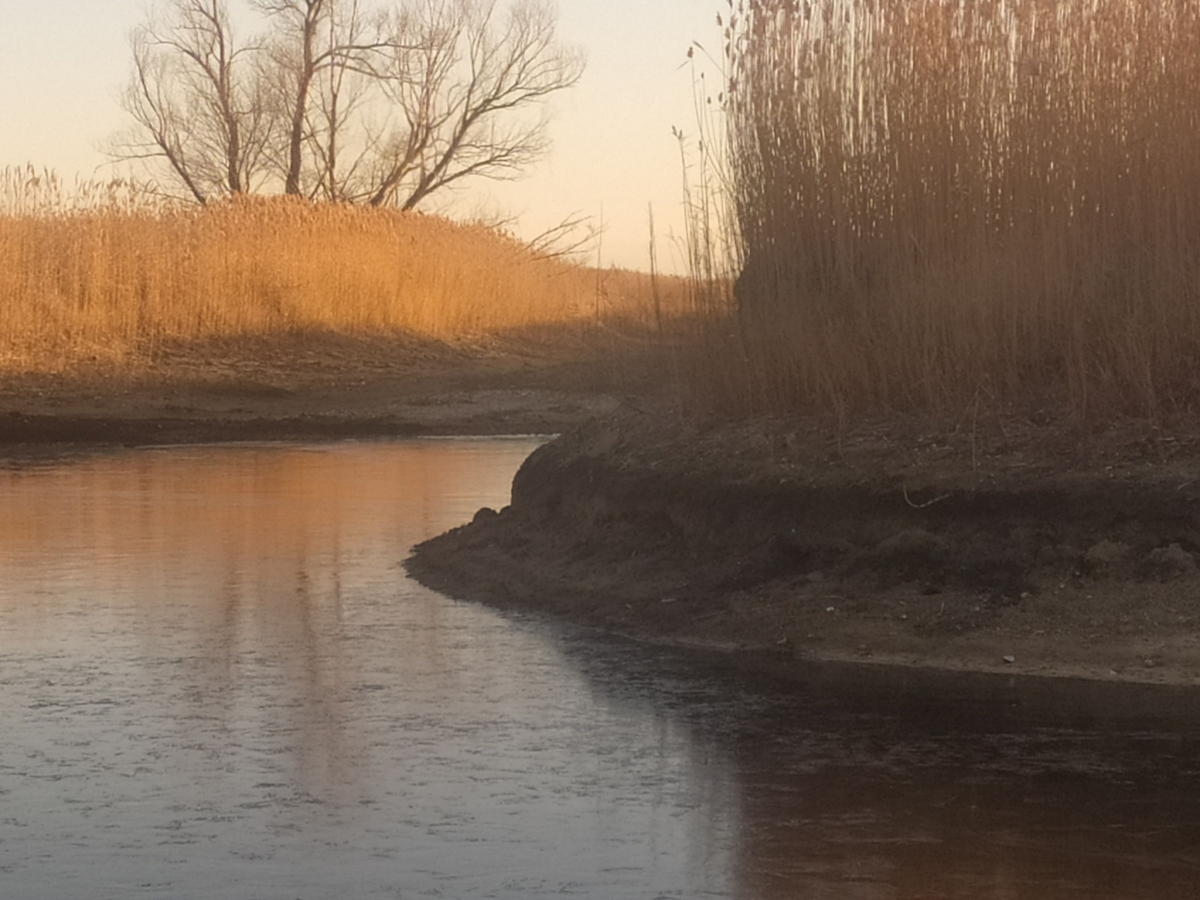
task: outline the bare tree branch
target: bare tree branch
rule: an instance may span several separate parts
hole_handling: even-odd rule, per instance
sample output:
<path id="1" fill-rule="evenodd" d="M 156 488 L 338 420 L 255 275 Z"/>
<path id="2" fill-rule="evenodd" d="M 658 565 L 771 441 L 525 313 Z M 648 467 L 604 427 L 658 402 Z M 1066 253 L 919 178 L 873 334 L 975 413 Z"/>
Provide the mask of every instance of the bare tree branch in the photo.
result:
<path id="1" fill-rule="evenodd" d="M 574 212 L 556 225 L 550 227 L 527 241 L 527 245 L 534 254 L 546 259 L 559 259 L 590 251 L 592 247 L 599 238 L 600 229 L 593 217 Z"/>
<path id="2" fill-rule="evenodd" d="M 252 5 L 269 18 L 272 28 L 271 44 L 278 101 L 289 123 L 286 134 L 281 135 L 277 163 L 286 193 L 337 200 L 349 199 L 347 185 L 355 181 L 372 140 L 364 120 L 366 108 L 376 99 L 379 64 L 391 47 L 384 29 L 385 15 L 368 11 L 362 0 L 252 0 Z M 348 173 L 342 173 L 341 152 L 354 147 Z"/>
<path id="3" fill-rule="evenodd" d="M 160 164 L 180 193 L 202 203 L 211 197 L 261 190 L 267 185 L 305 198 L 414 208 L 433 195 L 472 177 L 514 178 L 548 150 L 545 100 L 577 83 L 583 72 L 583 54 L 557 42 L 556 16 L 548 0 L 516 0 L 502 15 L 495 0 L 243 0 L 261 16 L 267 30 L 262 40 L 238 44 L 231 30 L 228 0 L 166 0 L 166 12 L 135 31 L 132 37 L 134 72 L 122 101 L 133 122 L 129 132 L 109 145 L 115 159 Z"/>
<path id="4" fill-rule="evenodd" d="M 165 14 L 152 20 L 132 33 L 133 74 L 120 102 L 133 121 L 130 131 L 109 143 L 108 152 L 114 159 L 140 161 L 150 165 L 157 161 L 186 196 L 203 203 L 213 196 L 238 194 L 255 190 L 264 176 L 264 154 L 271 124 L 254 58 L 260 47 L 253 43 L 238 46 L 231 27 L 226 0 L 169 0 Z"/>
<path id="5" fill-rule="evenodd" d="M 392 44 L 398 48 L 417 48 L 398 53 L 387 87 L 392 100 L 402 112 L 408 130 L 394 136 L 390 164 L 381 174 L 371 204 L 393 203 L 407 210 L 415 207 L 432 194 L 471 176 L 506 178 L 515 176 L 547 150 L 546 119 L 539 105 L 551 95 L 575 85 L 582 75 L 584 62 L 581 52 L 561 45 L 555 39 L 557 20 L 552 7 L 541 0 L 517 0 L 501 24 L 495 0 L 422 0 L 400 21 Z"/>

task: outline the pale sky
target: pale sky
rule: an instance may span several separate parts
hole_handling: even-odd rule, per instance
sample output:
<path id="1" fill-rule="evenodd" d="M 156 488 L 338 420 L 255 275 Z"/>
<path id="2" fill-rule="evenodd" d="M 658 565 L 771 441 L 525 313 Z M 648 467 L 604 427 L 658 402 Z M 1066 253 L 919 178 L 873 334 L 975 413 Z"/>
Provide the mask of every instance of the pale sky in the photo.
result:
<path id="1" fill-rule="evenodd" d="M 671 267 L 671 234 L 682 235 L 682 174 L 679 147 L 670 130 L 677 125 L 694 141 L 698 129 L 694 120 L 692 74 L 684 63 L 691 40 L 716 48 L 721 39 L 715 16 L 727 6 L 725 0 L 558 0 L 561 38 L 586 49 L 589 65 L 581 85 L 557 100 L 552 124 L 553 152 L 515 185 L 477 182 L 462 208 L 481 206 L 521 217 L 519 230 L 529 236 L 576 212 L 604 218 L 603 262 L 637 268 L 648 266 L 648 204 L 654 203 L 661 266 Z M 0 166 L 32 164 L 53 168 L 67 180 L 113 174 L 97 146 L 125 123 L 116 99 L 129 74 L 128 32 L 144 19 L 149 0 L 0 0 Z"/>

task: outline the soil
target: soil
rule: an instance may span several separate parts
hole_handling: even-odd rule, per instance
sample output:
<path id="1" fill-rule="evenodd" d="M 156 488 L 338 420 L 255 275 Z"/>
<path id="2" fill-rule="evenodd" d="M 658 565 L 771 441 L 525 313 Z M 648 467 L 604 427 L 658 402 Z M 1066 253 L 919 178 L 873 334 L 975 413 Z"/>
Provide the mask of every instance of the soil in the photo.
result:
<path id="1" fill-rule="evenodd" d="M 849 430 L 817 419 L 704 423 L 664 409 L 636 412 L 624 407 L 538 450 L 517 475 L 510 508 L 481 511 L 473 523 L 416 548 L 408 567 L 418 578 L 444 591 L 508 608 L 534 609 L 642 638 L 721 649 L 775 671 L 810 671 L 814 662 L 1175 684 L 1200 684 L 1200 448 L 1195 436 L 1139 422 L 1110 423 L 1092 430 L 1012 418 L 955 429 L 951 424 L 890 419 Z"/>
<path id="2" fill-rule="evenodd" d="M 152 359 L 132 367 L 79 369 L 65 374 L 0 374 L 0 456 L 42 455 L 55 446 L 137 445 L 249 440 L 319 440 L 395 436 L 520 433 L 555 433 L 617 407 L 631 380 L 645 378 L 638 353 L 611 353 L 610 342 L 585 333 L 559 331 L 516 335 L 508 338 L 450 344 L 407 337 L 351 337 L 323 334 L 160 347 Z"/>

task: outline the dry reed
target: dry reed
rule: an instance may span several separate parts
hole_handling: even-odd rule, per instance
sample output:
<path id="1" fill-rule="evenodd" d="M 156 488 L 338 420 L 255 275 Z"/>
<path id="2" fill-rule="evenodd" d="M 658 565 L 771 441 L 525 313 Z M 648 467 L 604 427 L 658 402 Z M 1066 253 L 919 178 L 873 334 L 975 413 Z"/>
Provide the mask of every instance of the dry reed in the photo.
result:
<path id="1" fill-rule="evenodd" d="M 605 297 L 596 298 L 596 272 L 565 261 L 541 257 L 516 240 L 485 227 L 461 225 L 436 217 L 357 207 L 313 204 L 284 198 L 245 199 L 201 207 L 181 207 L 149 200 L 125 184 L 68 192 L 49 174 L 10 169 L 0 180 L 0 322 L 0 371 L 58 371 L 95 359 L 124 367 L 152 357 L 162 344 L 247 336 L 259 337 L 317 331 L 374 335 L 402 333 L 447 340 L 466 339 L 534 326 L 592 322 L 597 317 L 645 323 L 653 314 L 637 276 L 615 272 L 604 275 Z"/>
<path id="2" fill-rule="evenodd" d="M 765 410 L 941 408 L 988 396 L 1004 403 L 1030 395 L 1063 397 L 1076 416 L 1122 410 L 1146 415 L 1193 409 L 1200 395 L 1200 0 L 746 0 L 727 32 L 731 96 L 727 105 L 734 196 L 744 269 L 737 288 L 741 324 L 721 366 L 705 366 L 701 390 L 729 405 Z"/>

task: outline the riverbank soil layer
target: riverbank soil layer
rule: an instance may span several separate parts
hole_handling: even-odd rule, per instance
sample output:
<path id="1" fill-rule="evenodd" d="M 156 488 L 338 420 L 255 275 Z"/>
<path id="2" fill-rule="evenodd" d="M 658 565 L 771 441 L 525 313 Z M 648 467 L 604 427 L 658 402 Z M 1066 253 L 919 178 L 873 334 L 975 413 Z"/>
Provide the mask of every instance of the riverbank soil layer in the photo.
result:
<path id="1" fill-rule="evenodd" d="M 664 411 L 626 411 L 597 419 L 534 453 L 515 478 L 511 506 L 501 511 L 482 510 L 470 524 L 418 547 L 407 565 L 418 578 L 445 592 L 507 608 L 533 609 L 644 638 L 740 651 L 777 669 L 823 660 L 1187 685 L 1200 680 L 1200 439 L 1137 422 L 1110 423 L 1096 430 L 1011 419 L 941 426 L 896 420 L 849 429 L 818 421 L 703 423 Z"/>
<path id="2" fill-rule="evenodd" d="M 615 409 L 623 393 L 640 392 L 648 376 L 644 345 L 606 332 L 575 326 L 527 331 L 501 338 L 449 343 L 405 336 L 348 336 L 316 333 L 163 346 L 147 360 L 127 367 L 82 366 L 68 373 L 0 374 L 0 455 L 43 451 L 49 445 L 135 445 L 234 440 L 320 440 L 363 437 L 507 433 L 555 433 Z"/>

